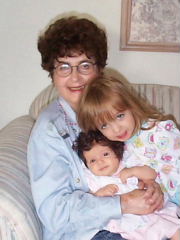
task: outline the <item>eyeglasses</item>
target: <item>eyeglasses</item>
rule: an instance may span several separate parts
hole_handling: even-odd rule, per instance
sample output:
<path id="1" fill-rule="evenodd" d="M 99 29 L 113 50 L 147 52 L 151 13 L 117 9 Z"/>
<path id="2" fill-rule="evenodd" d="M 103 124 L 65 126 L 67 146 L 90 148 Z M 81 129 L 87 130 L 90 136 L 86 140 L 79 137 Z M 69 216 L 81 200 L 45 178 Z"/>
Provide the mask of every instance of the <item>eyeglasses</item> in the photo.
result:
<path id="1" fill-rule="evenodd" d="M 87 61 L 83 61 L 85 62 L 81 62 L 79 65 L 75 66 L 71 66 L 70 64 L 63 62 L 58 62 L 58 65 L 54 68 L 59 77 L 65 77 L 71 74 L 73 70 L 74 67 L 77 68 L 77 71 L 82 74 L 85 75 L 87 75 L 93 72 L 94 68 L 94 65 L 95 67 L 96 63 L 89 62 Z"/>

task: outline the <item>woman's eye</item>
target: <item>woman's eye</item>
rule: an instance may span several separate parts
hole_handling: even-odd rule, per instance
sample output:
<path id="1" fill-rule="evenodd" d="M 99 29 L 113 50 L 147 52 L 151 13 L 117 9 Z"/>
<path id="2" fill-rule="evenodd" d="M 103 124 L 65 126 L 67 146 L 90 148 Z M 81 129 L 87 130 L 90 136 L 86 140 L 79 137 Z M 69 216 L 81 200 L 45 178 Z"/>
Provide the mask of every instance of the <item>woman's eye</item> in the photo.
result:
<path id="1" fill-rule="evenodd" d="M 80 64 L 81 69 L 88 70 L 91 66 L 91 64 L 87 62 L 84 62 Z"/>
<path id="2" fill-rule="evenodd" d="M 117 119 L 121 119 L 126 115 L 124 113 L 120 113 L 119 114 L 118 113 L 116 117 Z"/>
<path id="3" fill-rule="evenodd" d="M 69 69 L 69 65 L 67 64 L 61 64 L 63 65 L 59 65 L 59 70 L 63 71 Z"/>

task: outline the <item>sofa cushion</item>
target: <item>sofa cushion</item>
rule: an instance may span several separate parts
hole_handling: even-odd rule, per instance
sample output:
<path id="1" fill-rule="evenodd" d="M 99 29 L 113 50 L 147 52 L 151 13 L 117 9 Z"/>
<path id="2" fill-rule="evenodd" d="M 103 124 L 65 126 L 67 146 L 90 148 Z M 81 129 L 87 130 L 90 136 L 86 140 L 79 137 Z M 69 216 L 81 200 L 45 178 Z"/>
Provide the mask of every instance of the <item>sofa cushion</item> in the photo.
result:
<path id="1" fill-rule="evenodd" d="M 40 112 L 53 100 L 58 97 L 58 93 L 57 93 L 56 89 L 53 84 L 50 84 L 50 85 L 40 92 L 38 96 L 35 98 L 30 107 L 29 112 L 30 116 L 35 120 L 36 120 Z"/>
<path id="2" fill-rule="evenodd" d="M 133 86 L 138 92 L 138 93 L 144 97 L 146 97 L 152 105 L 156 106 L 159 110 L 161 110 L 166 114 L 172 114 L 176 119 L 179 124 L 180 122 L 180 87 L 174 86 L 163 85 L 155 84 L 133 84 Z"/>
<path id="3" fill-rule="evenodd" d="M 171 86 L 155 84 L 132 84 L 133 86 L 143 97 L 147 97 L 151 104 L 155 105 L 158 109 L 162 110 L 167 114 L 173 114 L 176 118 L 178 123 L 180 123 L 180 88 L 175 86 Z M 31 104 L 29 112 L 31 117 L 35 120 L 36 120 L 40 112 L 54 99 L 58 96 L 58 94 L 56 90 L 53 85 L 54 84 L 51 84 L 39 94 Z"/>

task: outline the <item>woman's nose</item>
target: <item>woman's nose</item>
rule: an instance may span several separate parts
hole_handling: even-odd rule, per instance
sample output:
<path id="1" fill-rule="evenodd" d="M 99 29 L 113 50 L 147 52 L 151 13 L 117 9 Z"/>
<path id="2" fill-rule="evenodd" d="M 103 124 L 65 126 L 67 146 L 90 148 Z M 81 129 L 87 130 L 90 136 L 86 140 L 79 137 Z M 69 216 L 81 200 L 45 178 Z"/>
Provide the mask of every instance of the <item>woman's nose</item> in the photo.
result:
<path id="1" fill-rule="evenodd" d="M 71 80 L 74 81 L 78 81 L 79 79 L 79 73 L 77 67 L 73 67 L 72 69 L 71 76 Z"/>

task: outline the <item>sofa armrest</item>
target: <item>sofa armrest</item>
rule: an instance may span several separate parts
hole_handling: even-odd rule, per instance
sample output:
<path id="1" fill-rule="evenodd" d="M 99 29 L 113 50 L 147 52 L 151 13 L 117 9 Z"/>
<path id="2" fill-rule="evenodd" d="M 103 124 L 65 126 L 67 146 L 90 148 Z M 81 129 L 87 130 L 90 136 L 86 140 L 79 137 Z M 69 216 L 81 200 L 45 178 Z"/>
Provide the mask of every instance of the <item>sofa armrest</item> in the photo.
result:
<path id="1" fill-rule="evenodd" d="M 34 122 L 29 116 L 23 116 L 14 120 L 1 130 L 0 131 L 0 232 L 2 240 L 42 240 L 42 227 L 36 213 L 31 193 L 28 170 L 27 165 L 27 145 L 29 138 L 30 133 Z"/>

